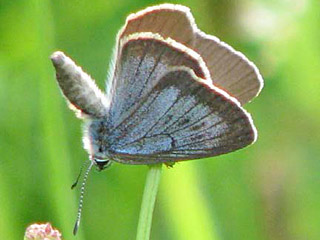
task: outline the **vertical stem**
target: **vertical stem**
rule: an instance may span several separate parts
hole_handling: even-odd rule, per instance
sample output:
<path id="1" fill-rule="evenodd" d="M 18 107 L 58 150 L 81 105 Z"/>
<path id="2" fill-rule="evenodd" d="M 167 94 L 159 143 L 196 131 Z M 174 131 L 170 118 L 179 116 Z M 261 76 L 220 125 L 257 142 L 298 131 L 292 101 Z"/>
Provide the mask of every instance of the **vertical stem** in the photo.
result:
<path id="1" fill-rule="evenodd" d="M 157 193 L 160 180 L 162 164 L 156 164 L 158 165 L 153 165 L 149 166 L 149 169 L 147 174 L 145 186 L 143 196 L 140 212 L 138 226 L 137 231 L 137 235 L 136 240 L 149 240 L 150 236 L 152 221 L 153 212 Z"/>

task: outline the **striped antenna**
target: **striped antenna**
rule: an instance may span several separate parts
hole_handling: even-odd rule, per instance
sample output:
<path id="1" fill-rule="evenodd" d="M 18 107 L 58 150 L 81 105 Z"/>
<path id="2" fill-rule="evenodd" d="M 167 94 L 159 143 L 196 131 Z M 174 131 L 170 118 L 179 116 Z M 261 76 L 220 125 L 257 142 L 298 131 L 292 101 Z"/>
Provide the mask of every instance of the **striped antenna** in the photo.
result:
<path id="1" fill-rule="evenodd" d="M 90 171 L 94 163 L 93 161 L 92 161 L 86 171 L 82 182 L 80 194 L 79 206 L 77 216 L 76 222 L 73 230 L 73 234 L 76 235 L 77 232 L 80 224 L 81 215 L 83 203 L 83 201 L 85 190 L 85 185 Z"/>
<path id="2" fill-rule="evenodd" d="M 82 166 L 81 165 L 80 171 L 75 182 L 72 184 L 71 189 L 74 189 L 77 185 L 81 176 L 84 166 L 88 164 L 86 163 L 91 163 L 87 161 L 85 161 Z"/>

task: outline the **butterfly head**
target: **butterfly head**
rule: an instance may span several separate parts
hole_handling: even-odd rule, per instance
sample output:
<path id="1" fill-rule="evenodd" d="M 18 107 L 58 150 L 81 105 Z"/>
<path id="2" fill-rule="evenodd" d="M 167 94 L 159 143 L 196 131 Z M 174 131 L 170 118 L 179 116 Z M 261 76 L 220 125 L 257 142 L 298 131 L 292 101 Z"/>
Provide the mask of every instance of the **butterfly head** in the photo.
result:
<path id="1" fill-rule="evenodd" d="M 90 159 L 97 167 L 100 171 L 105 169 L 110 166 L 111 162 L 112 162 L 110 159 L 110 155 L 108 151 L 109 147 L 108 138 L 107 140 L 108 131 L 104 119 L 99 119 L 101 120 L 92 120 L 90 121 L 85 125 L 83 143 L 84 141 L 84 148 L 88 151 L 90 158 Z"/>

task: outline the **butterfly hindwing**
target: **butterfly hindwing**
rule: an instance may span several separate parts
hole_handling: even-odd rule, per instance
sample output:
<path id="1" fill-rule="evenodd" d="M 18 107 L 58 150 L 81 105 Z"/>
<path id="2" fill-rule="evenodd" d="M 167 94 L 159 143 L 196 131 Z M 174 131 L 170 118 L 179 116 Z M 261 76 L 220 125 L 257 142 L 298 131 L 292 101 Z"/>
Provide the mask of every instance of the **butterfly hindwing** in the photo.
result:
<path id="1" fill-rule="evenodd" d="M 254 141 L 256 136 L 255 129 L 252 124 L 250 116 L 240 107 L 238 103 L 223 92 L 199 78 L 194 73 L 190 68 L 184 67 L 174 67 L 171 71 L 166 72 L 152 89 L 149 94 L 139 101 L 139 107 L 126 119 L 115 128 L 112 134 L 117 137 L 110 144 L 110 152 L 115 160 L 120 162 L 132 164 L 150 164 L 160 162 L 175 162 L 175 161 L 209 157 L 233 151 L 248 145 Z"/>

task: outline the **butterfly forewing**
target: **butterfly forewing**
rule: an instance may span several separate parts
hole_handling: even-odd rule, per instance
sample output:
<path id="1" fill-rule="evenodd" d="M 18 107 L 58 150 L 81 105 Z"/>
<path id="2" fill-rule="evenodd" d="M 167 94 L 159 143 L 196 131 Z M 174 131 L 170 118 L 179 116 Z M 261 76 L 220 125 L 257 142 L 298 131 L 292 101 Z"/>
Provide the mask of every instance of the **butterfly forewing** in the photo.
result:
<path id="1" fill-rule="evenodd" d="M 160 162 L 172 162 L 191 159 L 208 157 L 231 152 L 250 144 L 255 140 L 255 129 L 252 124 L 250 116 L 232 99 L 214 87 L 205 83 L 195 75 L 191 69 L 184 67 L 179 67 L 167 72 L 157 83 L 152 89 L 149 94 L 139 101 L 139 107 L 131 114 L 130 118 L 125 119 L 111 134 L 118 136 L 111 141 L 110 152 L 116 161 L 133 164 L 150 164 Z"/>
<path id="2" fill-rule="evenodd" d="M 260 92 L 263 85 L 262 78 L 254 64 L 247 59 L 244 55 L 236 51 L 231 47 L 225 43 L 221 42 L 218 38 L 204 33 L 197 28 L 189 8 L 183 6 L 170 4 L 164 4 L 157 6 L 148 8 L 135 14 L 131 14 L 127 19 L 126 24 L 119 34 L 120 39 L 137 32 L 151 32 L 160 34 L 164 38 L 170 37 L 178 42 L 183 44 L 200 54 L 207 66 L 210 72 L 213 84 L 224 90 L 236 98 L 242 104 L 246 103 L 256 96 Z"/>
<path id="3" fill-rule="evenodd" d="M 197 53 L 174 41 L 169 39 L 165 40 L 154 34 L 142 33 L 144 34 L 135 34 L 131 35 L 122 42 L 121 49 L 115 69 L 115 74 L 112 88 L 110 113 L 108 117 L 111 124 L 111 128 L 114 128 L 125 119 L 129 117 L 134 110 L 139 107 L 140 101 L 144 96 L 148 95 L 151 90 L 158 82 L 163 74 L 172 66 L 183 66 L 191 68 L 199 78 L 209 79 L 210 77 L 207 69 L 201 58 Z"/>

